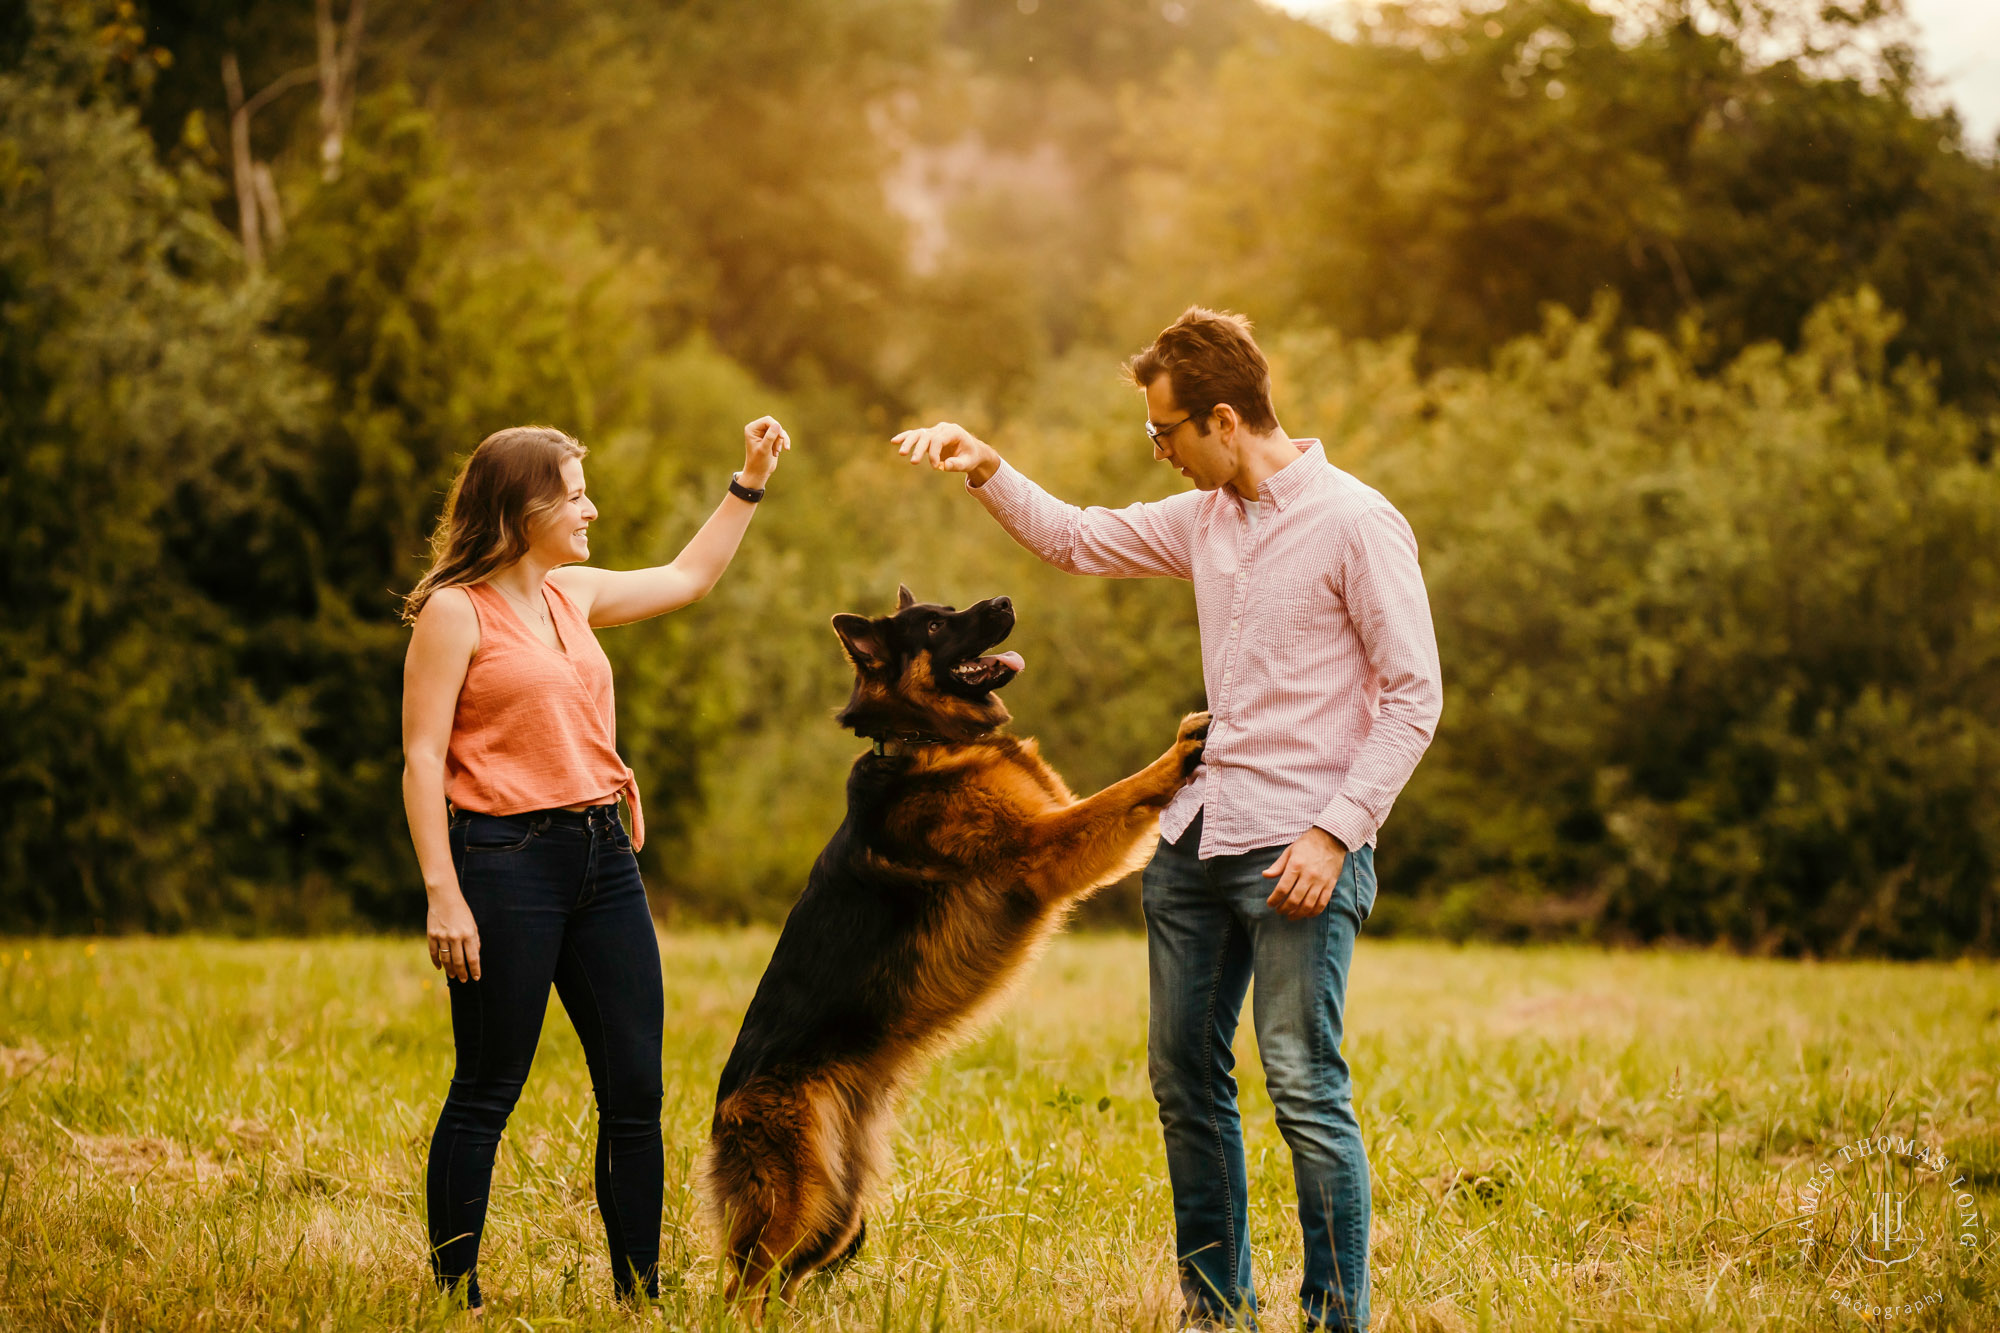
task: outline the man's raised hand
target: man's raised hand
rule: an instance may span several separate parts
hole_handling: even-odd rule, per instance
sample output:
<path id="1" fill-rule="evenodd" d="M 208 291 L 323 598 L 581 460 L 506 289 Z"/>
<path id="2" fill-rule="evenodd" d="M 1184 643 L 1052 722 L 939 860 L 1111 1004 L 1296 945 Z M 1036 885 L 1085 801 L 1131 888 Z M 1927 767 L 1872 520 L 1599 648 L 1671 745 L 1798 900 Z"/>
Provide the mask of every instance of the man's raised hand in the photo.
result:
<path id="1" fill-rule="evenodd" d="M 983 485 L 997 470 L 1002 460 L 995 450 L 955 423 L 941 422 L 931 427 L 905 431 L 893 437 L 899 453 L 912 464 L 927 462 L 936 470 L 967 474 L 972 486 Z"/>

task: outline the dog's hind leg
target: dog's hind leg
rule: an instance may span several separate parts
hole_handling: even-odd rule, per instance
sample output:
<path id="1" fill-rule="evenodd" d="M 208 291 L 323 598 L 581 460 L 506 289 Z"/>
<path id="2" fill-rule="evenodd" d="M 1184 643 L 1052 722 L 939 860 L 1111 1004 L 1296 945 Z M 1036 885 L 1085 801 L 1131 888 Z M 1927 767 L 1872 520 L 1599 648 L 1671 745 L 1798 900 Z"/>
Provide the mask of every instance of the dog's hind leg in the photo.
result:
<path id="1" fill-rule="evenodd" d="M 829 1183 L 822 1174 L 809 1170 L 789 1174 L 772 1208 L 761 1217 L 745 1218 L 743 1224 L 731 1228 L 727 1246 L 737 1274 L 727 1295 L 732 1301 L 747 1296 L 759 1302 L 771 1294 L 787 1299 L 801 1276 L 815 1268 L 829 1249 L 822 1219 L 828 1210 Z"/>
<path id="2" fill-rule="evenodd" d="M 802 1271 L 800 1260 L 829 1249 L 826 1231 L 840 1217 L 838 1180 L 829 1160 L 829 1130 L 838 1133 L 841 1117 L 829 1114 L 825 1087 L 761 1082 L 744 1087 L 719 1105 L 705 1174 L 711 1211 L 721 1223 L 725 1250 L 733 1271 L 726 1294 L 727 1300 L 760 1303 L 770 1294 L 787 1295 Z"/>
<path id="3" fill-rule="evenodd" d="M 888 1156 L 888 1142 L 893 1126 L 889 1097 L 869 1080 L 849 1075 L 832 1084 L 836 1101 L 828 1104 L 828 1111 L 838 1111 L 837 1123 L 829 1124 L 822 1140 L 828 1149 L 828 1168 L 834 1184 L 831 1219 L 819 1235 L 803 1243 L 788 1265 L 799 1277 L 814 1272 L 826 1273 L 849 1264 L 861 1251 L 866 1230 L 862 1207 L 873 1183 L 883 1174 Z"/>
<path id="4" fill-rule="evenodd" d="M 849 1262 L 859 1252 L 861 1236 L 865 1228 L 858 1202 L 850 1199 L 837 1202 L 838 1216 L 832 1225 L 802 1244 L 785 1265 L 790 1279 L 786 1286 L 811 1274 L 827 1274 Z"/>
<path id="5" fill-rule="evenodd" d="M 715 1145 L 708 1174 L 715 1207 L 723 1215 L 725 1247 L 734 1272 L 726 1298 L 760 1302 L 770 1294 L 788 1298 L 798 1281 L 837 1253 L 847 1241 L 859 1208 L 844 1165 L 853 1135 L 853 1115 L 839 1088 L 818 1081 L 797 1086 L 752 1085 L 731 1096 L 718 1112 Z"/>
<path id="6" fill-rule="evenodd" d="M 879 1090 L 856 1094 L 857 1107 L 852 1128 L 844 1143 L 847 1150 L 842 1177 L 846 1192 L 845 1216 L 838 1230 L 836 1245 L 822 1272 L 841 1268 L 854 1261 L 864 1247 L 867 1231 L 862 1204 L 874 1184 L 885 1173 L 889 1159 L 893 1120 L 890 1096 Z"/>
<path id="7" fill-rule="evenodd" d="M 829 1274 L 842 1270 L 857 1259 L 865 1244 L 867 1233 L 865 1218 L 857 1210 L 853 1222 L 852 1236 L 839 1251 L 818 1270 L 822 1273 Z"/>
<path id="8" fill-rule="evenodd" d="M 878 1089 L 864 1089 L 862 1081 L 851 1076 L 840 1079 L 831 1086 L 833 1100 L 826 1104 L 830 1121 L 821 1139 L 827 1147 L 828 1168 L 834 1184 L 830 1219 L 819 1235 L 804 1243 L 789 1265 L 798 1276 L 842 1267 L 859 1253 L 865 1236 L 863 1202 L 873 1182 L 883 1173 L 892 1121 L 887 1098 Z"/>

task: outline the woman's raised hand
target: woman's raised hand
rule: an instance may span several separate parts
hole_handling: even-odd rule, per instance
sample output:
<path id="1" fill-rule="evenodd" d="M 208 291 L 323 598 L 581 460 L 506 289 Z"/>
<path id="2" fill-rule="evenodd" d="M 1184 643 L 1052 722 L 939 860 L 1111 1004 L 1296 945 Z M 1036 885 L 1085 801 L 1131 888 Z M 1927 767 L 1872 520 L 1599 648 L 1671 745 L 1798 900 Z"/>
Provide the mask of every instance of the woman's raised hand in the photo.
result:
<path id="1" fill-rule="evenodd" d="M 779 456 L 792 446 L 789 438 L 780 423 L 773 417 L 763 416 L 745 426 L 745 463 L 740 478 L 743 485 L 752 489 L 762 488 L 777 465 Z"/>

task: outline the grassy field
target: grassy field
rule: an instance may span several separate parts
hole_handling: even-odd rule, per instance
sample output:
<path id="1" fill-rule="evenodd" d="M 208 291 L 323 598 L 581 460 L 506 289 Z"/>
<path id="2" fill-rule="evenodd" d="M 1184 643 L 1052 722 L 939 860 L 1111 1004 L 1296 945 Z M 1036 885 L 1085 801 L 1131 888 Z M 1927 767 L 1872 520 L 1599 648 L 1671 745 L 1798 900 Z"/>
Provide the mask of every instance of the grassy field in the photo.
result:
<path id="1" fill-rule="evenodd" d="M 2000 967 L 1799 964 L 1681 955 L 1472 949 L 1364 940 L 1355 967 L 1348 1040 L 1375 1174 L 1374 1284 L 1377 1329 L 1816 1329 L 1853 1323 L 1839 1299 L 1929 1301 L 1897 1327 L 2000 1329 L 2000 1264 L 1985 1221 L 2000 1212 Z M 27 941 L 0 942 L 0 1328 L 309 1329 L 453 1325 L 426 1288 L 420 1194 L 424 1149 L 449 1073 L 448 1012 L 417 941 Z M 1063 938 L 998 1023 L 932 1072 L 907 1099 L 893 1178 L 872 1211 L 869 1249 L 844 1275 L 811 1283 L 773 1325 L 806 1329 L 1166 1329 L 1173 1324 L 1169 1195 L 1144 1065 L 1145 950 L 1133 936 Z M 592 1110 L 580 1048 L 554 1003 L 536 1070 L 502 1148 L 482 1268 L 491 1328 L 630 1327 L 637 1319 L 613 1306 L 591 1190 Z M 662 1310 L 668 1327 L 732 1328 L 688 1181 L 721 1064 L 772 937 L 750 931 L 666 936 L 668 1186 Z M 1973 1244 L 1934 1244 L 1898 1268 L 1798 1245 L 1801 1187 L 1857 1138 L 1894 1132 L 1951 1157 L 1960 1215 L 1935 1176 L 1909 1177 L 1911 1231 L 1958 1228 Z M 1299 1259 L 1288 1157 L 1265 1098 L 1246 1022 L 1241 1053 L 1259 1285 L 1268 1329 L 1292 1329 Z M 1867 1204 L 1861 1185 L 1819 1193 L 1821 1231 L 1853 1230 Z"/>

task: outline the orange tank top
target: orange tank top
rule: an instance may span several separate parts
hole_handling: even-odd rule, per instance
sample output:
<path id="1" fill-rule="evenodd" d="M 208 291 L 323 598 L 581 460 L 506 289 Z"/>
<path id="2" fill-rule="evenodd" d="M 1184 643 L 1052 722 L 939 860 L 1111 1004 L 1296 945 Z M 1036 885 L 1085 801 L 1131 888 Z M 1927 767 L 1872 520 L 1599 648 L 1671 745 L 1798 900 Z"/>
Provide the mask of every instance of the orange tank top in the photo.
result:
<path id="1" fill-rule="evenodd" d="M 545 583 L 546 600 L 564 649 L 551 648 L 530 631 L 508 598 L 487 584 L 463 585 L 479 617 L 480 639 L 459 694 L 446 759 L 446 795 L 454 807 L 500 816 L 598 801 L 623 794 L 631 805 L 633 847 L 643 846 L 644 827 L 636 779 L 617 753 L 612 670 L 583 613 L 552 583 Z"/>

